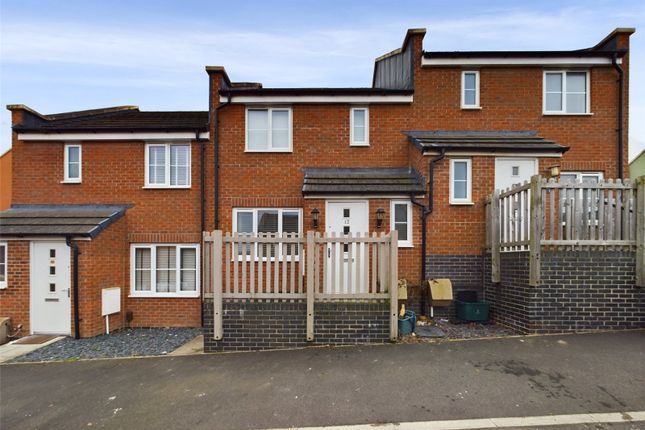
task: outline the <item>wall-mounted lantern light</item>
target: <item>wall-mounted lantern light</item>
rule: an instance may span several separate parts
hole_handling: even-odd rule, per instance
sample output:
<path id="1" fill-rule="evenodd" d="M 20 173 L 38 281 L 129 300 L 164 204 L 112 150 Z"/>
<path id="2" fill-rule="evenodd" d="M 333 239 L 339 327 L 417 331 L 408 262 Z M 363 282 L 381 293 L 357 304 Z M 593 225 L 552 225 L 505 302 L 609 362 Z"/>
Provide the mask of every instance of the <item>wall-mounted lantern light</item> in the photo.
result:
<path id="1" fill-rule="evenodd" d="M 556 177 L 560 176 L 560 166 L 556 165 L 549 167 L 551 177 Z"/>
<path id="2" fill-rule="evenodd" d="M 383 225 L 385 210 L 382 208 L 378 208 L 376 211 L 376 224 L 377 228 L 381 228 Z"/>
<path id="3" fill-rule="evenodd" d="M 310 211 L 311 216 L 312 228 L 315 229 L 317 229 L 319 225 L 319 211 L 317 208 L 315 208 Z"/>

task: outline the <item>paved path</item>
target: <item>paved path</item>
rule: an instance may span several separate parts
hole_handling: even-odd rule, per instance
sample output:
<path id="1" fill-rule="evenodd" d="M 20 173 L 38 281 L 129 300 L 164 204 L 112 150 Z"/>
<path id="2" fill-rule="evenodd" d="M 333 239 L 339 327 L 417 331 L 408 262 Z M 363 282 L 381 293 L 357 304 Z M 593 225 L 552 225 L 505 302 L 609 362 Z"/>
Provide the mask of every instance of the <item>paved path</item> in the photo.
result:
<path id="1" fill-rule="evenodd" d="M 637 411 L 645 410 L 645 331 L 620 333 L 479 340 L 430 344 L 396 345 L 212 355 L 39 364 L 4 365 L 0 367 L 0 427 L 4 429 L 25 428 L 72 429 L 84 428 L 171 429 L 242 429 L 504 417 Z"/>

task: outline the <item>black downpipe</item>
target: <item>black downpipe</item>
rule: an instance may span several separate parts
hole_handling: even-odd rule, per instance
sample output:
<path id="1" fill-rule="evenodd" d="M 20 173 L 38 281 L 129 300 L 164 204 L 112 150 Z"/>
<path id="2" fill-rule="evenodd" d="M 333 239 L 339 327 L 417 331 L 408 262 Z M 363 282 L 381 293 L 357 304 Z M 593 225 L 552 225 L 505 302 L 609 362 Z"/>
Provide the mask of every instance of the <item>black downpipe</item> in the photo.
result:
<path id="1" fill-rule="evenodd" d="M 231 103 L 231 98 L 230 94 L 227 94 L 227 101 L 223 103 L 219 103 L 214 112 L 214 135 L 213 139 L 214 145 L 214 214 L 214 229 L 219 229 L 219 155 L 219 110 Z"/>
<path id="2" fill-rule="evenodd" d="M 74 339 L 80 339 L 80 327 L 79 306 L 79 302 L 78 275 L 79 271 L 78 267 L 79 261 L 79 256 L 80 252 L 76 243 L 72 241 L 71 236 L 66 236 L 66 242 L 67 246 L 71 248 L 73 252 L 73 267 L 72 286 L 74 306 L 73 305 L 74 328 Z"/>
<path id="3" fill-rule="evenodd" d="M 612 65 L 618 74 L 618 98 L 617 129 L 618 137 L 617 135 L 618 167 L 618 178 L 624 178 L 623 159 L 624 148 L 623 137 L 623 118 L 624 114 L 623 110 L 624 100 L 624 72 L 620 65 L 617 62 L 617 53 L 614 53 L 612 59 Z"/>
<path id="4" fill-rule="evenodd" d="M 435 164 L 445 158 L 445 148 L 442 148 L 439 155 L 430 160 L 428 168 L 428 204 L 424 207 L 422 212 L 421 251 L 421 278 L 422 282 L 421 289 L 421 315 L 426 315 L 427 301 L 427 288 L 425 284 L 427 273 L 426 267 L 427 237 L 427 220 L 429 216 L 433 211 L 434 204 L 434 168 Z"/>

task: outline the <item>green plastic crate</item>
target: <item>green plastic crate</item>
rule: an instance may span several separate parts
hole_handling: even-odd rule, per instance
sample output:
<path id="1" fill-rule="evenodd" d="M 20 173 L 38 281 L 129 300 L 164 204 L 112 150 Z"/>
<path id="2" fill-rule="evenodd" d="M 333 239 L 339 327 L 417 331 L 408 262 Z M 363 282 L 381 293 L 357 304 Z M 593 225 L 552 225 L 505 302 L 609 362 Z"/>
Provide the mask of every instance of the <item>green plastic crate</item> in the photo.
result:
<path id="1" fill-rule="evenodd" d="M 490 304 L 485 302 L 466 302 L 457 300 L 455 301 L 456 309 L 456 315 L 459 320 L 473 322 L 479 322 L 488 321 L 489 315 Z"/>

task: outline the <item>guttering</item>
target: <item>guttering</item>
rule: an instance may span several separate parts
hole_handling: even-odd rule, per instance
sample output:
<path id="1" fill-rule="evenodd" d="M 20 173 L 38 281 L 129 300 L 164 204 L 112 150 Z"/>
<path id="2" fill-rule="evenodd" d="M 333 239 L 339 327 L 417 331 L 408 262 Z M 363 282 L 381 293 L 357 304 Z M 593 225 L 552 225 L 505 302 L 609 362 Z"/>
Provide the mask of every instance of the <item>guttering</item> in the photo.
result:
<path id="1" fill-rule="evenodd" d="M 72 236 L 66 236 L 66 245 L 71 248 L 73 253 L 73 273 L 72 280 L 73 300 L 74 336 L 75 340 L 80 338 L 80 328 L 79 305 L 79 288 L 78 284 L 79 276 L 78 277 L 79 269 L 78 267 L 79 263 L 79 253 L 78 245 L 72 241 Z"/>
<path id="2" fill-rule="evenodd" d="M 284 103 L 295 104 L 299 103 L 314 104 L 330 104 L 353 103 L 378 104 L 408 104 L 413 102 L 413 94 L 405 95 L 299 95 L 234 95 L 220 96 L 220 102 L 228 101 L 228 103 L 251 104 L 255 103 L 260 104 Z"/>
<path id="3" fill-rule="evenodd" d="M 618 76 L 618 98 L 617 121 L 617 147 L 618 155 L 617 159 L 618 167 L 617 171 L 618 175 L 617 178 L 623 178 L 624 176 L 623 160 L 624 154 L 623 129 L 624 103 L 624 72 L 618 61 L 618 55 L 615 51 L 612 57 L 612 65 L 617 72 Z"/>
<path id="4" fill-rule="evenodd" d="M 18 132 L 18 139 L 22 141 L 59 141 L 63 140 L 74 141 L 78 140 L 87 141 L 127 140 L 177 140 L 192 139 L 196 136 L 193 131 L 161 132 L 98 132 L 94 133 L 82 132 L 26 132 Z M 201 139 L 209 139 L 209 132 L 200 132 L 198 136 Z"/>
<path id="5" fill-rule="evenodd" d="M 529 56 L 521 57 L 507 57 L 501 52 L 498 57 L 486 56 L 477 56 L 476 53 L 471 56 L 462 56 L 457 52 L 454 57 L 432 57 L 432 51 L 423 55 L 421 63 L 422 67 L 440 67 L 463 66 L 560 66 L 564 67 L 569 66 L 579 67 L 588 66 L 608 66 L 612 64 L 612 60 L 603 55 L 584 57 L 586 56 L 552 57 L 533 57 Z M 619 64 L 623 59 L 618 59 Z"/>

